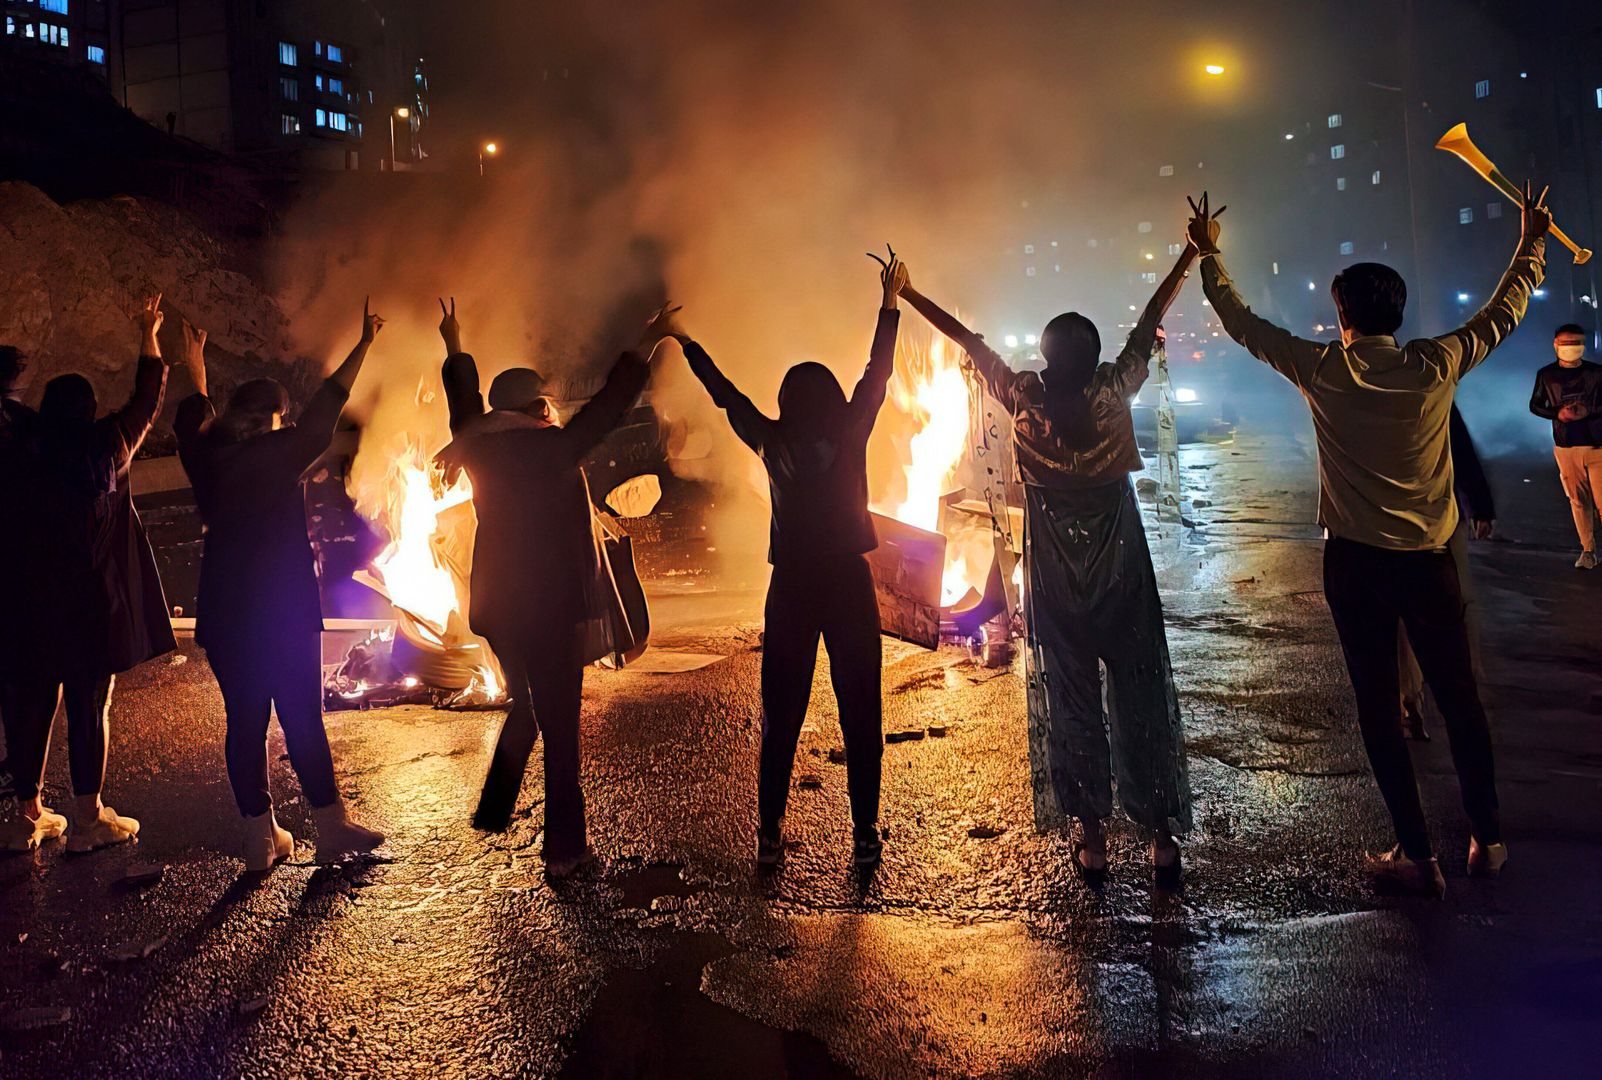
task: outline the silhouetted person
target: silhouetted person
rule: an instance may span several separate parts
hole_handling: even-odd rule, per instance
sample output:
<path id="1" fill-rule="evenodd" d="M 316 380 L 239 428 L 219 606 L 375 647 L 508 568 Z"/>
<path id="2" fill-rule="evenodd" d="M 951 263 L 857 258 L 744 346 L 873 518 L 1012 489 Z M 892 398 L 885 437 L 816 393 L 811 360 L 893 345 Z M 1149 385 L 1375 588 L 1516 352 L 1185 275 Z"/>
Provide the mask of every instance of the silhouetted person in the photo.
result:
<path id="1" fill-rule="evenodd" d="M 0 612 L 20 611 L 22 601 L 19 591 L 27 576 L 20 571 L 26 512 L 23 507 L 23 484 L 26 477 L 25 439 L 30 436 L 36 413 L 19 399 L 21 381 L 28 364 L 24 353 L 13 345 L 0 345 Z M 13 675 L 19 668 L 15 655 L 23 628 L 20 618 L 0 618 L 0 723 L 10 710 L 14 686 Z M 0 759 L 0 781 L 9 791 L 11 765 Z"/>
<path id="2" fill-rule="evenodd" d="M 170 136 L 174 136 L 176 124 L 178 118 L 176 112 L 170 111 L 165 114 L 165 120 L 167 131 Z"/>
<path id="3" fill-rule="evenodd" d="M 1113 811 L 1113 777 L 1127 817 L 1150 833 L 1154 874 L 1160 887 L 1177 888 L 1182 871 L 1175 834 L 1190 830 L 1192 810 L 1186 755 L 1155 574 L 1129 475 L 1143 468 L 1129 405 L 1146 379 L 1162 316 L 1177 295 L 1197 252 L 1188 246 L 1146 306 L 1114 364 L 1100 364 L 1100 333 L 1086 317 L 1072 311 L 1052 319 L 1039 338 L 1045 372 L 1015 372 L 976 334 L 910 286 L 903 291 L 909 304 L 967 352 L 989 392 L 1013 418 L 1016 467 L 1026 494 L 1024 615 L 1027 633 L 1029 747 L 1036 827 L 1042 831 L 1065 830 L 1071 818 L 1080 821 L 1083 838 L 1074 848 L 1075 871 L 1096 887 L 1106 874 L 1106 820 Z M 1106 668 L 1106 715 L 1099 664 Z"/>
<path id="4" fill-rule="evenodd" d="M 448 468 L 465 470 L 472 485 L 477 524 L 470 584 L 469 625 L 489 642 L 504 671 L 511 700 L 473 820 L 476 828 L 501 831 L 510 823 L 536 738 L 544 735 L 545 823 L 544 857 L 550 877 L 567 878 L 590 858 L 580 773 L 580 710 L 591 614 L 602 606 L 595 594 L 605 579 L 605 561 L 592 525 L 590 494 L 580 462 L 628 412 L 649 379 L 649 357 L 665 334 L 666 313 L 654 317 L 636 347 L 618 358 L 601 389 L 564 425 L 559 426 L 543 379 L 529 368 L 504 371 L 490 385 L 488 413 L 483 412 L 475 361 L 462 351 L 453 300 L 439 327 L 448 352 L 443 371 L 454 439 L 438 457 Z"/>
<path id="5" fill-rule="evenodd" d="M 1489 539 L 1494 532 L 1496 512 L 1490 485 L 1474 443 L 1459 411 L 1454 403 L 1449 420 L 1449 444 L 1453 462 L 1455 496 L 1458 502 L 1459 518 L 1448 545 L 1457 568 L 1464 608 L 1464 620 L 1477 681 L 1484 678 L 1480 662 L 1479 601 L 1468 553 L 1468 539 Z M 1399 672 L 1401 680 L 1403 730 L 1412 738 L 1426 742 L 1429 737 L 1422 711 L 1424 680 L 1404 627 L 1399 637 Z"/>
<path id="6" fill-rule="evenodd" d="M 129 473 L 131 462 L 159 412 L 167 374 L 155 336 L 162 321 L 159 294 L 147 300 L 138 317 L 141 344 L 132 396 L 123 408 L 98 420 L 95 390 L 83 375 L 69 374 L 50 380 L 25 445 L 32 462 L 24 466 L 19 565 L 24 574 L 5 618 L 22 627 L 14 650 L 11 700 L 5 712 L 8 746 L 20 813 L 7 837 L 7 847 L 26 849 L 62 835 L 67 820 L 43 807 L 40 797 L 53 720 L 60 704 L 67 717 L 70 773 L 76 803 L 67 848 L 79 853 L 131 840 L 139 833 L 139 821 L 119 815 L 101 800 L 109 749 L 109 709 L 116 675 L 176 647 L 153 553 L 133 504 Z"/>
<path id="7" fill-rule="evenodd" d="M 293 767 L 317 827 L 316 860 L 324 863 L 377 847 L 384 836 L 351 820 L 338 788 L 323 719 L 322 616 L 315 562 L 307 527 L 301 476 L 328 450 L 345 403 L 383 319 L 364 310 L 362 337 L 342 364 L 325 380 L 293 425 L 284 423 L 290 400 L 282 385 L 270 379 L 253 379 L 237 387 L 220 416 L 207 396 L 203 353 L 205 333 L 185 326 L 186 361 L 199 391 L 181 402 L 175 424 L 180 454 L 205 528 L 197 603 L 195 637 L 204 649 L 223 696 L 227 719 L 226 755 L 229 780 L 244 823 L 243 855 L 248 872 L 263 872 L 294 852 L 294 838 L 276 823 L 270 794 L 266 740 L 271 715 L 275 709 Z"/>
<path id="8" fill-rule="evenodd" d="M 882 753 L 881 646 L 879 614 L 873 579 L 865 555 L 879 543 L 868 509 L 866 445 L 885 398 L 892 373 L 899 316 L 897 297 L 906 273 L 894 258 L 882 274 L 883 300 L 866 370 L 848 401 L 831 370 L 816 362 L 793 365 L 780 383 L 778 419 L 768 418 L 718 369 L 700 344 L 675 331 L 692 369 L 739 436 L 761 458 L 769 477 L 771 508 L 769 560 L 773 568 L 765 606 L 762 669 L 763 726 L 760 752 L 758 863 L 769 867 L 781 861 L 784 845 L 782 829 L 795 753 L 808 708 L 820 636 L 827 651 L 844 742 L 857 866 L 874 866 L 883 851 L 878 824 Z"/>
<path id="9" fill-rule="evenodd" d="M 1207 296 L 1229 336 L 1294 383 L 1308 402 L 1319 447 L 1320 521 L 1325 529 L 1324 588 L 1354 689 L 1365 750 L 1396 829 L 1398 846 L 1367 861 L 1369 870 L 1384 884 L 1435 897 L 1445 893 L 1408 750 L 1398 723 L 1397 622 L 1403 623 L 1446 726 L 1472 834 L 1467 866 L 1471 875 L 1495 875 L 1505 861 L 1490 733 L 1474 673 L 1458 568 L 1447 547 L 1458 522 L 1448 421 L 1458 382 L 1515 329 L 1544 273 L 1544 236 L 1552 221 L 1541 199 L 1526 191 L 1521 241 L 1511 265 L 1487 304 L 1462 327 L 1443 336 L 1397 343 L 1406 297 L 1405 283 L 1392 268 L 1372 263 L 1354 264 L 1335 277 L 1332 287 L 1342 337 L 1328 343 L 1303 340 L 1253 314 L 1237 293 L 1218 256 L 1218 226 L 1203 213 L 1191 221 L 1190 236 L 1203 252 L 1202 275 Z"/>
<path id="10" fill-rule="evenodd" d="M 1598 515 L 1602 505 L 1602 365 L 1584 359 L 1585 331 L 1577 323 L 1560 326 L 1554 335 L 1555 362 L 1538 370 L 1530 404 L 1531 412 L 1551 421 L 1555 455 L 1563 489 L 1569 500 L 1582 551 L 1574 566 L 1584 570 L 1598 567 Z"/>

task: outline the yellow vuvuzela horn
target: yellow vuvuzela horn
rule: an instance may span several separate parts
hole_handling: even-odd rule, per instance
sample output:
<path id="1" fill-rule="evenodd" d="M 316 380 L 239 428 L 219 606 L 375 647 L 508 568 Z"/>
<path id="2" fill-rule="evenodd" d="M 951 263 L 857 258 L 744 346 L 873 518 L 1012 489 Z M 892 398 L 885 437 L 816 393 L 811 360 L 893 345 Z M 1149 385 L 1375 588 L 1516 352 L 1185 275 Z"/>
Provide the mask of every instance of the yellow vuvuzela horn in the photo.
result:
<path id="1" fill-rule="evenodd" d="M 1505 177 L 1496 166 L 1472 141 L 1468 133 L 1466 123 L 1460 123 L 1449 130 L 1436 142 L 1436 148 L 1454 154 L 1485 180 L 1521 208 L 1524 201 L 1523 192 Z M 1579 246 L 1554 223 L 1550 228 L 1549 233 L 1573 253 L 1575 265 L 1587 263 L 1593 253 L 1590 249 Z"/>

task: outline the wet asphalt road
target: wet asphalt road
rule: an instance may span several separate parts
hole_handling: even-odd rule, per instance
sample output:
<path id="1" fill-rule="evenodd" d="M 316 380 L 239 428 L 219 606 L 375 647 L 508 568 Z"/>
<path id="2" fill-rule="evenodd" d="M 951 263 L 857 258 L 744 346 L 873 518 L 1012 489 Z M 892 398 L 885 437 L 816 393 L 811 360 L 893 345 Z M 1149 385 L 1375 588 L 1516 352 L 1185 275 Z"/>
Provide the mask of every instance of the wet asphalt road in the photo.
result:
<path id="1" fill-rule="evenodd" d="M 1602 681 L 1596 660 L 1602 576 L 1577 573 L 1550 460 L 1494 467 L 1508 541 L 1474 545 L 1488 612 L 1486 649 L 1512 864 L 1501 882 L 1468 882 L 1461 863 L 1467 840 L 1444 736 L 1414 749 L 1449 887 L 1444 903 L 1377 898 L 1357 873 L 1360 853 L 1391 841 L 1354 729 L 1351 698 L 1319 587 L 1312 451 L 1304 442 L 1245 441 L 1184 451 L 1190 528 L 1149 526 L 1167 609 L 1198 806 L 1183 897 L 1153 895 L 1138 837 L 1115 827 L 1111 886 L 1096 898 L 1071 873 L 1067 839 L 1035 834 L 1029 812 L 1021 669 L 987 670 L 953 647 L 931 653 L 885 641 L 886 731 L 923 734 L 885 748 L 885 864 L 867 882 L 849 872 L 849 828 L 834 706 L 822 661 L 787 824 L 798 845 L 776 877 L 753 875 L 760 582 L 715 588 L 690 574 L 654 585 L 658 645 L 727 657 L 690 673 L 591 672 L 585 689 L 585 780 L 600 871 L 554 889 L 539 872 L 539 766 L 530 769 L 522 812 L 506 835 L 482 836 L 467 823 L 500 715 L 407 708 L 331 714 L 329 727 L 351 805 L 390 834 L 383 861 L 314 869 L 309 846 L 259 886 L 237 880 L 237 820 L 223 773 L 221 701 L 199 652 L 147 666 L 119 683 L 108 801 L 145 823 L 140 844 L 83 858 L 53 850 L 0 860 L 0 1074 L 7 1076 L 814 1076 L 1037 1075 L 1342 1076 L 1593 1075 L 1602 1019 Z M 285 823 L 299 835 L 308 821 L 286 760 L 275 760 L 273 779 Z M 60 731 L 49 778 L 57 806 L 68 800 Z M 166 867 L 154 884 L 125 880 L 138 863 Z"/>

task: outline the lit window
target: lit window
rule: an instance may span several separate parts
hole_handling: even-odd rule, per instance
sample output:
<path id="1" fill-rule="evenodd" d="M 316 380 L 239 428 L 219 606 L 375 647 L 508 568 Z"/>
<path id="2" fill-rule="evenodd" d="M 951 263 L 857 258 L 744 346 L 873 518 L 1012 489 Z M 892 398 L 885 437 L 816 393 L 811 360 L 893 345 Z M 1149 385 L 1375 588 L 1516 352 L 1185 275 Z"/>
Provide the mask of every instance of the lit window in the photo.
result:
<path id="1" fill-rule="evenodd" d="M 329 78 L 327 81 L 327 89 L 329 93 L 342 96 L 344 95 L 344 89 L 343 80 L 338 78 Z"/>
<path id="2" fill-rule="evenodd" d="M 1141 274 L 1141 279 L 1143 283 L 1156 284 L 1157 276 L 1155 272 L 1147 272 Z"/>
<path id="3" fill-rule="evenodd" d="M 1328 115 L 1327 124 L 1328 128 L 1333 129 L 1338 128 L 1342 126 L 1342 117 L 1340 113 Z"/>
<path id="4" fill-rule="evenodd" d="M 318 57 L 322 57 L 324 53 L 324 44 L 319 40 L 314 42 L 314 55 Z"/>
<path id="5" fill-rule="evenodd" d="M 68 0 L 38 0 L 38 5 L 41 10 L 58 13 L 64 15 L 68 13 Z"/>
<path id="6" fill-rule="evenodd" d="M 1344 241 L 1339 244 L 1339 253 L 1342 255 L 1350 255 L 1354 253 L 1354 243 L 1350 241 Z"/>
<path id="7" fill-rule="evenodd" d="M 1459 210 L 1459 220 L 1460 224 L 1468 224 L 1473 222 L 1473 215 L 1472 208 L 1464 207 Z"/>
<path id="8" fill-rule="evenodd" d="M 1336 191 L 1346 191 L 1346 177 L 1337 177 L 1336 182 Z"/>
<path id="9" fill-rule="evenodd" d="M 1490 84 L 1489 80 L 1481 80 L 1475 83 L 1475 98 L 1480 99 L 1488 97 L 1490 93 Z"/>
<path id="10" fill-rule="evenodd" d="M 1054 272 L 1059 273 L 1061 272 L 1061 264 L 1054 264 Z"/>
<path id="11" fill-rule="evenodd" d="M 103 65 L 105 64 L 105 51 L 102 46 L 91 45 L 86 47 L 86 59 L 91 62 Z"/>
<path id="12" fill-rule="evenodd" d="M 1277 261 L 1276 261 L 1271 264 L 1272 270 L 1272 274 L 1276 276 L 1280 273 L 1279 265 Z"/>
<path id="13" fill-rule="evenodd" d="M 299 99 L 298 89 L 299 85 L 298 80 L 290 77 L 280 77 L 280 86 L 281 98 L 286 101 L 295 101 Z"/>
<path id="14" fill-rule="evenodd" d="M 323 75 L 319 73 L 314 75 L 314 86 L 317 91 L 323 91 L 325 88 L 325 79 Z"/>
<path id="15" fill-rule="evenodd" d="M 1602 87 L 1598 87 L 1596 90 L 1596 103 L 1598 108 L 1602 110 Z"/>
<path id="16" fill-rule="evenodd" d="M 327 119 L 327 114 L 325 110 L 321 108 L 317 108 L 314 112 L 314 122 L 316 127 L 326 127 L 328 122 Z"/>
<path id="17" fill-rule="evenodd" d="M 1027 277 L 1032 277 L 1036 276 L 1036 268 L 1032 266 L 1027 267 L 1025 272 Z"/>
<path id="18" fill-rule="evenodd" d="M 280 41 L 278 47 L 279 62 L 282 66 L 297 66 L 298 58 L 297 48 L 294 44 Z"/>
<path id="19" fill-rule="evenodd" d="M 335 63 L 343 62 L 343 50 L 341 46 L 330 44 L 326 46 L 326 59 Z"/>
<path id="20" fill-rule="evenodd" d="M 1173 255 L 1178 255 L 1184 250 L 1184 244 L 1174 243 L 1168 245 L 1168 254 Z"/>
<path id="21" fill-rule="evenodd" d="M 1382 174 L 1381 170 L 1375 170 L 1371 176 L 1371 184 L 1376 186 L 1380 184 L 1382 179 Z"/>
<path id="22" fill-rule="evenodd" d="M 1142 234 L 1147 234 L 1152 232 L 1153 226 L 1151 222 L 1147 221 L 1143 221 L 1138 224 L 1137 231 Z"/>
<path id="23" fill-rule="evenodd" d="M 1026 255 L 1031 255 L 1035 253 L 1035 246 L 1032 244 L 1024 244 L 1023 250 Z"/>
<path id="24" fill-rule="evenodd" d="M 331 129 L 339 131 L 347 131 L 349 127 L 348 118 L 346 114 L 338 112 L 330 112 L 328 115 L 328 125 Z"/>
<path id="25" fill-rule="evenodd" d="M 1345 148 L 1344 144 L 1335 144 L 1330 149 L 1330 158 L 1336 160 L 1343 159 L 1345 155 Z"/>
<path id="26" fill-rule="evenodd" d="M 1488 219 L 1499 219 L 1502 215 L 1502 204 L 1499 202 L 1492 202 L 1487 204 L 1486 209 L 1486 215 Z"/>
<path id="27" fill-rule="evenodd" d="M 34 26 L 30 23 L 24 23 L 24 36 L 31 39 L 35 37 L 35 33 Z"/>
<path id="28" fill-rule="evenodd" d="M 287 135 L 299 134 L 300 130 L 300 121 L 299 117 L 289 114 L 281 114 L 281 133 Z"/>
<path id="29" fill-rule="evenodd" d="M 1159 174 L 1162 177 L 1169 177 L 1174 175 L 1174 166 L 1170 165 L 1165 165 L 1160 167 Z"/>
<path id="30" fill-rule="evenodd" d="M 9 36 L 14 36 L 16 32 L 16 26 L 14 18 L 9 15 L 6 18 L 6 34 Z M 1599 97 L 1602 97 L 1602 91 L 1599 91 Z"/>

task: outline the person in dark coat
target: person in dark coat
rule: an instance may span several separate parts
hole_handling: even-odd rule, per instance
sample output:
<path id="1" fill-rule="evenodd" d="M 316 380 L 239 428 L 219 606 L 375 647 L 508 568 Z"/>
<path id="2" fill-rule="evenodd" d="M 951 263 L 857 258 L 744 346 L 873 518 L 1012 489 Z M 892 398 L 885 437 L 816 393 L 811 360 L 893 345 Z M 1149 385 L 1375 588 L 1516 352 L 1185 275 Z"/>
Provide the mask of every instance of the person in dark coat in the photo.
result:
<path id="1" fill-rule="evenodd" d="M 69 374 L 50 380 L 24 446 L 25 463 L 20 513 L 24 528 L 16 555 L 27 571 L 6 619 L 27 627 L 10 650 L 15 669 L 5 717 L 22 828 L 8 836 L 8 846 L 28 848 L 60 835 L 61 815 L 47 815 L 39 800 L 54 714 L 65 705 L 75 812 L 67 843 L 70 851 L 85 852 L 134 839 L 140 822 L 118 814 L 101 800 L 109 749 L 109 708 L 116 675 L 176 648 L 154 555 L 133 503 L 129 474 L 132 460 L 159 413 L 168 372 L 155 336 L 162 322 L 159 294 L 147 300 L 137 318 L 142 338 L 133 392 L 125 407 L 97 420 L 95 390 L 83 375 Z"/>
<path id="2" fill-rule="evenodd" d="M 1091 887 L 1100 887 L 1107 874 L 1106 820 L 1114 808 L 1114 790 L 1125 814 L 1150 835 L 1154 882 L 1159 888 L 1176 889 L 1183 873 L 1177 840 L 1193 823 L 1193 807 L 1178 699 L 1173 681 L 1161 600 L 1130 474 L 1143 468 L 1129 404 L 1145 381 L 1163 316 L 1180 290 L 1198 251 L 1187 244 L 1142 311 L 1114 363 L 1102 364 L 1100 332 L 1087 317 L 1072 311 L 1053 318 L 1039 335 L 1044 372 L 1015 371 L 975 333 L 908 284 L 906 302 L 965 351 L 987 390 L 1013 419 L 1016 470 L 1025 492 L 1024 618 L 1026 623 L 1028 734 L 1035 823 L 1040 832 L 1065 830 L 1077 819 L 1082 835 L 1074 850 L 1074 868 Z"/>
<path id="3" fill-rule="evenodd" d="M 701 345 L 678 332 L 691 369 L 727 416 L 737 436 L 757 453 L 768 472 L 771 508 L 769 560 L 773 568 L 765 606 L 762 675 L 763 718 L 758 787 L 758 865 L 773 866 L 782 860 L 784 846 L 782 827 L 797 744 L 808 708 L 820 636 L 827 650 L 845 747 L 856 865 L 870 868 L 881 858 L 882 841 L 878 825 L 882 747 L 881 653 L 880 620 L 874 584 L 865 555 L 879 545 L 868 507 L 866 444 L 885 399 L 892 371 L 899 318 L 897 299 L 906 274 L 893 254 L 881 277 L 883 299 L 866 369 L 849 401 L 832 372 L 817 362 L 794 365 L 782 379 L 777 420 L 764 415 L 717 367 Z"/>
<path id="4" fill-rule="evenodd" d="M 223 695 L 227 718 L 226 756 L 229 778 L 245 827 L 244 856 L 248 872 L 262 872 L 293 853 L 293 837 L 276 823 L 269 787 L 266 734 L 274 708 L 317 831 L 316 860 L 324 863 L 378 847 L 384 836 L 351 820 L 340 794 L 322 715 L 321 608 L 315 560 L 307 528 L 301 476 L 329 449 L 341 412 L 383 319 L 364 309 L 362 336 L 343 363 L 327 378 L 292 425 L 284 422 L 289 403 L 285 388 L 269 378 L 241 383 L 219 415 L 206 393 L 202 331 L 187 339 L 186 360 L 199 391 L 181 402 L 175 426 L 182 460 L 205 528 L 196 614 L 196 642 L 204 647 Z"/>
<path id="5" fill-rule="evenodd" d="M 1488 540 L 1495 529 L 1496 510 L 1490 485 L 1476 448 L 1461 414 L 1454 403 L 1449 416 L 1449 445 L 1452 458 L 1455 494 L 1459 507 L 1459 519 L 1447 546 L 1457 567 L 1471 657 L 1477 681 L 1483 682 L 1479 627 L 1479 602 L 1468 554 L 1468 539 Z M 1423 711 L 1425 681 L 1404 625 L 1398 639 L 1402 726 L 1405 733 L 1412 739 L 1426 741 L 1430 739 Z"/>
<path id="6" fill-rule="evenodd" d="M 22 572 L 26 517 L 24 489 L 32 470 L 25 443 L 31 438 L 38 414 L 20 400 L 21 383 L 28 364 L 24 352 L 13 345 L 0 345 L 0 612 L 11 613 L 22 611 L 22 588 L 28 576 Z M 23 626 L 19 617 L 0 618 L 0 723 L 6 724 L 8 761 L 0 761 L 0 786 L 7 797 L 12 794 L 17 740 L 10 727 L 20 713 L 18 675 L 26 670 L 20 656 Z M 45 841 L 65 834 L 67 818 L 52 811 L 42 819 L 45 809 L 37 796 L 31 800 L 18 800 L 15 815 L 4 822 L 6 846 L 30 849 Z"/>
<path id="7" fill-rule="evenodd" d="M 473 820 L 476 828 L 499 831 L 509 825 L 535 739 L 543 732 L 545 773 L 545 863 L 551 877 L 568 877 L 590 858 L 580 774 L 579 724 L 588 614 L 597 608 L 592 592 L 601 578 L 602 558 L 592 526 L 590 495 L 580 462 L 628 412 L 648 380 L 649 362 L 672 319 L 666 308 L 651 320 L 637 345 L 617 359 L 600 390 L 565 425 L 558 425 L 543 379 L 533 370 L 519 367 L 502 373 L 490 384 L 489 411 L 484 413 L 474 358 L 462 350 L 453 300 L 439 327 L 448 353 L 443 371 L 454 439 L 438 458 L 448 469 L 465 471 L 472 485 L 477 525 L 470 582 L 469 623 L 474 632 L 486 638 L 505 671 L 511 701 Z"/>

